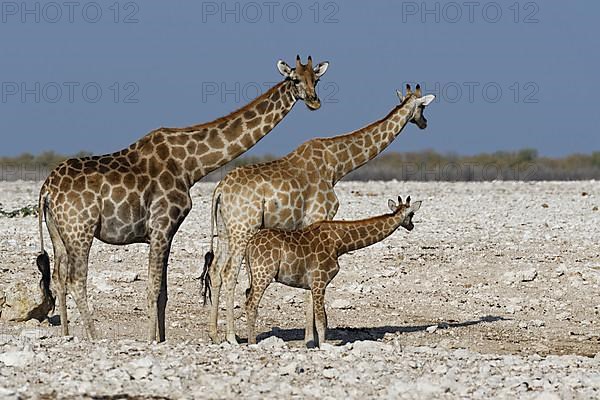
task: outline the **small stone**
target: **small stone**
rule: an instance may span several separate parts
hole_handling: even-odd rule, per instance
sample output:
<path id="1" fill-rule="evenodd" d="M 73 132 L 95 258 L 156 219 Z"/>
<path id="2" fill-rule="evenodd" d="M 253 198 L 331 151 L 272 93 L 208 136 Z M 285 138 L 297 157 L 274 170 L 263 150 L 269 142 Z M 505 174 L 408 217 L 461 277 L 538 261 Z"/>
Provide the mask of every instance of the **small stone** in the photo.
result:
<path id="1" fill-rule="evenodd" d="M 294 304 L 299 302 L 294 294 L 290 294 L 288 295 L 287 295 L 283 298 L 284 302 L 291 304 Z"/>
<path id="2" fill-rule="evenodd" d="M 331 308 L 344 310 L 345 309 L 352 309 L 353 307 L 352 303 L 349 300 L 345 299 L 339 299 L 339 298 L 334 300 L 331 304 Z"/>
<path id="3" fill-rule="evenodd" d="M 554 272 L 554 277 L 558 277 L 562 276 L 567 272 L 567 268 L 564 266 L 560 266 L 556 268 Z"/>
<path id="4" fill-rule="evenodd" d="M 529 323 L 530 326 L 538 327 L 542 327 L 545 326 L 545 322 L 541 320 L 531 320 Z"/>
<path id="5" fill-rule="evenodd" d="M 111 281 L 115 282 L 124 283 L 131 283 L 136 281 L 139 280 L 139 273 L 132 271 L 125 271 L 121 272 L 117 272 L 119 273 L 114 272 L 109 275 L 108 277 Z"/>
<path id="6" fill-rule="evenodd" d="M 3 346 L 10 343 L 15 341 L 17 337 L 15 336 L 4 334 L 0 334 L 0 346 Z"/>
<path id="7" fill-rule="evenodd" d="M 286 347 L 286 345 L 284 341 L 280 338 L 276 336 L 271 336 L 267 338 L 258 343 L 259 347 L 266 348 L 282 348 Z"/>
<path id="8" fill-rule="evenodd" d="M 130 363 L 129 373 L 134 379 L 139 380 L 144 378 L 150 375 L 153 363 L 152 359 L 148 358 L 149 357 L 145 357 L 140 359 L 135 360 Z"/>
<path id="9" fill-rule="evenodd" d="M 0 354 L 0 362 L 4 363 L 6 366 L 21 367 L 25 367 L 33 362 L 35 355 L 32 351 L 10 351 Z"/>
<path id="10" fill-rule="evenodd" d="M 299 368 L 295 362 L 291 362 L 278 369 L 280 370 L 279 371 L 279 374 L 282 375 L 291 375 L 294 373 L 296 373 L 297 368 Z"/>
<path id="11" fill-rule="evenodd" d="M 117 254 L 112 254 L 109 258 L 110 262 L 113 263 L 121 263 L 123 262 L 123 258 Z"/>
<path id="12" fill-rule="evenodd" d="M 428 333 L 435 333 L 437 331 L 438 327 L 438 325 L 434 325 L 427 327 L 426 330 Z"/>
<path id="13" fill-rule="evenodd" d="M 92 285 L 96 287 L 97 290 L 104 293 L 109 293 L 113 291 L 114 287 L 108 283 L 107 278 L 103 276 L 93 276 L 91 280 Z"/>
<path id="14" fill-rule="evenodd" d="M 239 358 L 239 354 L 236 352 L 231 352 L 227 354 L 227 359 L 232 363 L 233 363 L 237 362 Z"/>
<path id="15" fill-rule="evenodd" d="M 526 321 L 522 321 L 518 323 L 518 327 L 522 329 L 527 329 L 528 327 L 528 323 Z"/>
<path id="16" fill-rule="evenodd" d="M 29 319 L 23 323 L 25 327 L 30 328 L 37 328 L 40 326 L 40 322 L 38 320 L 34 319 Z"/>
<path id="17" fill-rule="evenodd" d="M 395 276 L 398 272 L 397 270 L 393 269 L 388 269 L 390 270 L 385 270 L 379 275 L 384 278 L 389 278 Z"/>
<path id="18" fill-rule="evenodd" d="M 353 343 L 352 352 L 356 353 L 361 355 L 364 354 L 372 353 L 377 351 L 377 342 L 366 340 L 362 340 L 364 341 L 357 341 Z"/>
<path id="19" fill-rule="evenodd" d="M 320 346 L 320 350 L 325 351 L 335 351 L 336 347 L 329 343 L 321 343 Z"/>
<path id="20" fill-rule="evenodd" d="M 524 270 L 520 271 L 519 277 L 522 282 L 529 282 L 534 280 L 537 276 L 537 270 L 534 268 L 529 268 Z"/>
<path id="21" fill-rule="evenodd" d="M 517 277 L 515 273 L 511 271 L 510 271 L 503 273 L 502 277 L 505 284 L 512 284 L 516 282 L 517 281 Z"/>
<path id="22" fill-rule="evenodd" d="M 6 388 L 0 386 L 0 398 L 6 398 L 10 396 L 16 395 L 16 391 L 12 389 Z"/>
<path id="23" fill-rule="evenodd" d="M 337 369 L 333 368 L 325 368 L 323 371 L 323 376 L 328 379 L 332 379 L 337 377 L 338 375 L 339 377 L 339 372 Z"/>
<path id="24" fill-rule="evenodd" d="M 523 307 L 519 305 L 510 305 L 510 304 L 506 306 L 505 309 L 508 314 L 514 314 L 514 313 L 522 311 Z"/>
<path id="25" fill-rule="evenodd" d="M 560 400 L 561 398 L 558 394 L 551 392 L 544 391 L 535 397 L 533 398 L 536 400 Z"/>
<path id="26" fill-rule="evenodd" d="M 555 319 L 558 320 L 567 320 L 571 318 L 571 314 L 568 312 L 566 311 L 555 314 Z"/>
<path id="27" fill-rule="evenodd" d="M 52 336 L 52 332 L 46 329 L 35 328 L 33 329 L 23 329 L 20 334 L 20 336 L 29 339 L 42 339 L 47 338 Z"/>
<path id="28" fill-rule="evenodd" d="M 138 367 L 144 367 L 149 368 L 153 365 L 153 361 L 152 359 L 148 357 L 143 357 L 145 358 L 138 359 L 131 362 L 132 365 Z"/>

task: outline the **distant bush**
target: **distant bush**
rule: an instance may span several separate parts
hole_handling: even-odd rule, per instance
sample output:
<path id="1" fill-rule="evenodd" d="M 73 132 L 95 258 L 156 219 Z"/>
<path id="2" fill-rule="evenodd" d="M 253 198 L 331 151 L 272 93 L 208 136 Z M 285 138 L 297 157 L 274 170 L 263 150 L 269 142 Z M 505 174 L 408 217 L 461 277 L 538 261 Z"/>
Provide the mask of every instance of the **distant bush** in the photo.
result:
<path id="1" fill-rule="evenodd" d="M 82 157 L 92 155 L 88 152 L 82 151 L 72 156 L 67 156 L 56 153 L 52 151 L 47 151 L 37 155 L 33 155 L 29 153 L 24 153 L 16 157 L 0 157 L 0 180 L 8 181 L 21 180 L 42 180 L 62 161 L 71 157 Z"/>
<path id="2" fill-rule="evenodd" d="M 450 153 L 446 154 L 430 151 L 383 154 L 346 176 L 343 180 L 383 180 L 422 181 L 475 181 L 508 180 L 528 181 L 543 180 L 581 180 L 600 179 L 600 150 L 589 154 L 575 154 L 560 158 L 541 157 L 535 149 L 524 149 L 513 152 L 501 151 L 493 153 L 486 153 L 470 156 L 461 156 Z M 57 164 L 69 157 L 52 152 L 45 152 L 38 155 L 26 153 L 16 157 L 0 157 L 0 180 L 43 180 Z M 238 166 L 272 161 L 278 157 L 271 155 L 260 156 L 243 156 L 207 175 L 203 181 L 219 181 L 232 169 Z M 79 152 L 75 157 L 91 155 L 86 152 Z"/>
<path id="3" fill-rule="evenodd" d="M 514 152 L 503 152 L 487 153 L 471 156 L 459 156 L 452 154 L 442 154 L 432 151 L 405 153 L 394 153 L 384 154 L 346 176 L 345 180 L 389 180 L 394 179 L 408 181 L 480 181 L 503 180 L 534 181 L 557 180 L 581 180 L 600 179 L 600 152 L 595 152 L 590 155 L 582 154 L 575 154 L 560 158 L 540 157 L 535 149 L 525 149 Z"/>

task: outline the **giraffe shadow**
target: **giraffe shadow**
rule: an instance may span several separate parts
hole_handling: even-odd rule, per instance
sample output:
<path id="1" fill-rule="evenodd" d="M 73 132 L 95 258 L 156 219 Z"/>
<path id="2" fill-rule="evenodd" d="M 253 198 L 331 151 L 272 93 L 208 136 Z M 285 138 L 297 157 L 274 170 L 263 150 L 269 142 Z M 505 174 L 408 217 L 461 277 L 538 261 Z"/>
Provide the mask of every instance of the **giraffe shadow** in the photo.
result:
<path id="1" fill-rule="evenodd" d="M 340 345 L 357 341 L 375 341 L 383 339 L 386 334 L 405 333 L 412 333 L 424 331 L 429 327 L 433 325 L 437 325 L 437 329 L 461 328 L 484 323 L 491 323 L 501 321 L 510 320 L 506 318 L 498 316 L 485 316 L 478 319 L 459 322 L 440 322 L 421 325 L 393 326 L 366 327 L 362 328 L 350 327 L 340 327 L 332 328 L 327 330 L 327 340 L 336 342 Z M 269 332 L 263 332 L 257 336 L 257 340 L 260 341 L 273 336 L 277 337 L 287 342 L 304 340 L 304 329 L 283 329 L 275 327 Z"/>

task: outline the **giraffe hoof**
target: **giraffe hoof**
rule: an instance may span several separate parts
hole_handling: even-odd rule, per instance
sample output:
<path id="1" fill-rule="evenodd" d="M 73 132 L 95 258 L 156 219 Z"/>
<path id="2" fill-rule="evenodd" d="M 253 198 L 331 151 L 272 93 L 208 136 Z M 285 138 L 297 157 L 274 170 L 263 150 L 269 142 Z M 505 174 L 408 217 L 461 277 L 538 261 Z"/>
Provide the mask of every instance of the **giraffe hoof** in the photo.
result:
<path id="1" fill-rule="evenodd" d="M 210 340 L 214 343 L 216 344 L 220 343 L 219 342 L 218 334 L 215 332 L 210 332 L 209 335 Z"/>
<path id="2" fill-rule="evenodd" d="M 233 345 L 237 345 L 238 343 L 237 339 L 235 334 L 227 334 L 227 342 L 228 342 Z"/>

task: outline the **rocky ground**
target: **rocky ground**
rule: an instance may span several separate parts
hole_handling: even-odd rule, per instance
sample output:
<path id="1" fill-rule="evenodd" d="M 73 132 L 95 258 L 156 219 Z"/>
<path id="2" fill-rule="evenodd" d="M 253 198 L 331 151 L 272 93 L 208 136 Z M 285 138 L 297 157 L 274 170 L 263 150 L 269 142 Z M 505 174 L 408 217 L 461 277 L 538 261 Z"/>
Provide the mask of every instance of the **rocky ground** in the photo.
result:
<path id="1" fill-rule="evenodd" d="M 259 308 L 259 345 L 210 344 L 207 333 L 208 308 L 201 307 L 199 273 L 208 244 L 211 183 L 200 183 L 193 190 L 194 208 L 175 239 L 170 263 L 167 344 L 146 344 L 145 294 L 147 249 L 145 245 L 118 247 L 96 242 L 91 251 L 88 291 L 101 341 L 86 341 L 74 303 L 68 302 L 72 337 L 59 337 L 61 327 L 35 321 L 19 323 L 9 321 L 35 299 L 38 274 L 33 261 L 39 249 L 36 217 L 0 218 L 0 398 L 36 397 L 41 398 L 69 397 L 130 398 L 140 397 L 257 398 L 506 398 L 559 399 L 600 397 L 600 210 L 600 182 L 493 183 L 409 183 L 393 182 L 344 182 L 337 185 L 340 202 L 339 219 L 356 219 L 387 212 L 387 199 L 408 195 L 424 201 L 412 232 L 399 231 L 381 243 L 340 258 L 341 271 L 328 289 L 329 344 L 319 350 L 303 348 L 303 291 L 271 284 Z M 40 184 L 25 182 L 0 183 L 0 202 L 5 211 L 35 204 Z M 237 329 L 242 342 L 246 338 L 243 311 L 237 306 Z M 237 294 L 237 305 L 243 304 L 246 275 L 242 272 Z"/>

